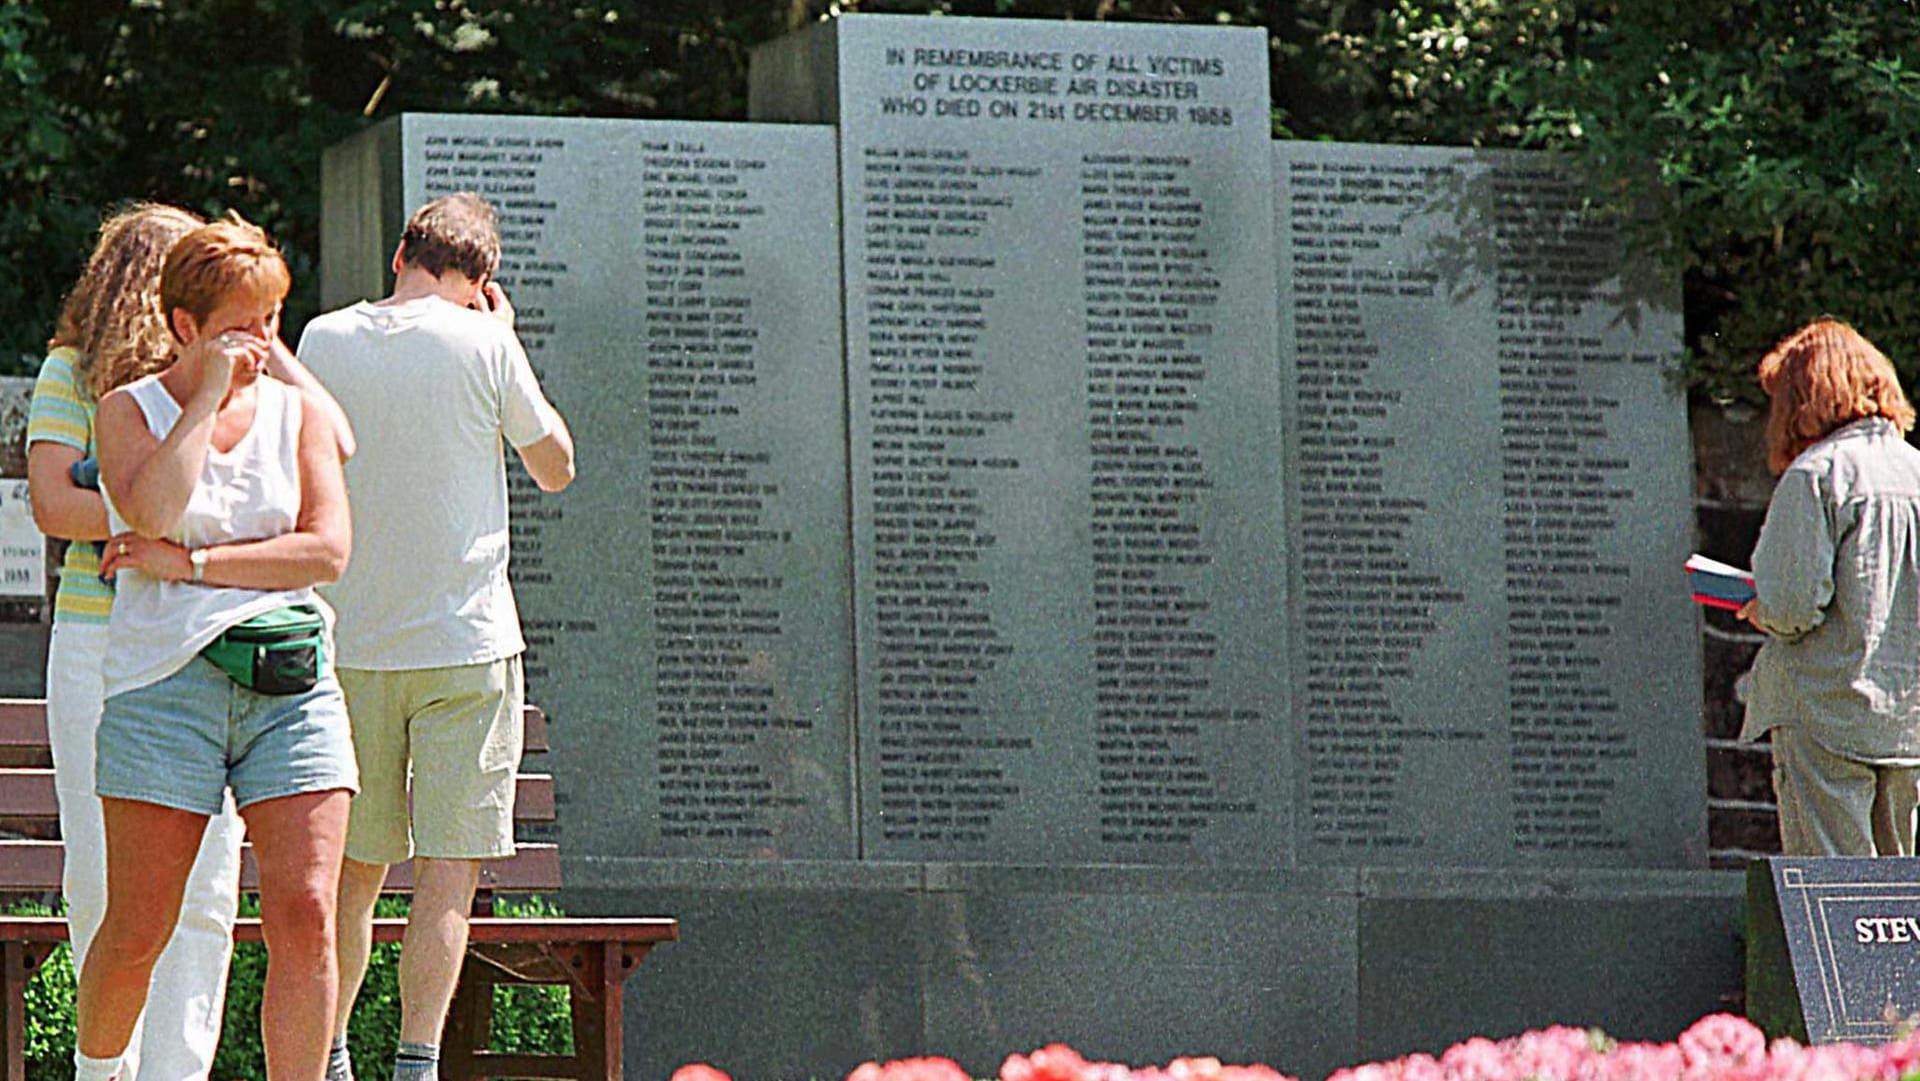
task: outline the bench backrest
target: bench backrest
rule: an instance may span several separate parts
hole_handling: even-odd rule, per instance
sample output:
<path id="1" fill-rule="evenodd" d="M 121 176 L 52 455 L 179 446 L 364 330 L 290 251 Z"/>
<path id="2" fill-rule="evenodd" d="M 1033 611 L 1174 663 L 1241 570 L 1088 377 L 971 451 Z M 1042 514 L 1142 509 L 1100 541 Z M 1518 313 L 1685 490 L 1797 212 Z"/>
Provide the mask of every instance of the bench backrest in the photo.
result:
<path id="1" fill-rule="evenodd" d="M 60 891 L 63 858 L 44 700 L 0 698 L 0 894 L 51 893 Z M 561 886 L 558 847 L 546 840 L 522 840 L 514 858 L 482 863 L 481 889 L 509 893 L 553 893 Z M 522 772 L 517 776 L 515 819 L 524 836 L 556 821 L 553 782 L 549 774 Z M 528 706 L 524 712 L 526 752 L 539 753 L 548 750 L 546 718 L 538 707 Z M 411 889 L 410 864 L 395 865 L 385 888 L 390 892 L 405 892 Z M 249 853 L 243 866 L 243 887 L 251 889 L 256 879 Z"/>

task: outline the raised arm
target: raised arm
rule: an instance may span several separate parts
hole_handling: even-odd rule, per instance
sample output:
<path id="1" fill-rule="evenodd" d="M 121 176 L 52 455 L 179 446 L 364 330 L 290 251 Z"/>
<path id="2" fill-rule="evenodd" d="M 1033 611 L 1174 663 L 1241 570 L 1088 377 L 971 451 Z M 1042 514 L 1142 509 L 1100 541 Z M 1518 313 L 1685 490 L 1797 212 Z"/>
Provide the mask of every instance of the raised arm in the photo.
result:
<path id="1" fill-rule="evenodd" d="M 184 513 L 195 483 L 203 467 L 217 415 L 218 397 L 206 401 L 196 394 L 164 441 L 153 436 L 137 403 L 125 390 L 116 390 L 102 400 L 95 418 L 102 487 L 134 532 L 147 537 L 164 538 Z"/>
<path id="2" fill-rule="evenodd" d="M 344 480 L 334 428 L 325 420 L 325 404 L 303 393 L 298 455 L 302 504 L 293 531 L 270 538 L 208 546 L 202 582 L 208 585 L 270 590 L 294 589 L 336 581 L 344 571 L 351 551 L 351 528 Z M 152 575 L 169 580 L 190 580 L 192 568 L 189 550 L 169 541 L 117 536 L 107 547 L 101 573 L 110 575 L 124 566 L 135 566 Z M 127 553 L 118 550 L 122 539 L 129 541 Z"/>
<path id="3" fill-rule="evenodd" d="M 249 357 L 263 358 L 266 342 L 251 335 L 211 335 L 186 346 L 176 364 L 188 370 L 191 388 L 179 418 L 164 440 L 154 437 L 138 405 L 124 389 L 111 392 L 101 401 L 96 418 L 96 434 L 103 489 L 134 533 L 159 539 L 170 532 L 183 514 L 203 468 L 221 404 L 230 388 L 234 365 Z"/>
<path id="4" fill-rule="evenodd" d="M 352 457 L 357 446 L 348 417 L 333 397 L 310 371 L 280 339 L 276 338 L 270 344 L 271 352 L 268 359 L 267 372 L 276 378 L 301 390 L 308 401 L 316 404 L 332 429 L 339 458 L 344 461 Z"/>
<path id="5" fill-rule="evenodd" d="M 503 288 L 489 280 L 478 294 L 481 308 L 508 327 L 510 344 L 503 355 L 506 364 L 501 417 L 503 433 L 515 449 L 530 476 L 540 489 L 551 494 L 566 489 L 575 477 L 575 449 L 569 427 L 546 398 L 518 339 L 510 334 L 515 312 Z"/>

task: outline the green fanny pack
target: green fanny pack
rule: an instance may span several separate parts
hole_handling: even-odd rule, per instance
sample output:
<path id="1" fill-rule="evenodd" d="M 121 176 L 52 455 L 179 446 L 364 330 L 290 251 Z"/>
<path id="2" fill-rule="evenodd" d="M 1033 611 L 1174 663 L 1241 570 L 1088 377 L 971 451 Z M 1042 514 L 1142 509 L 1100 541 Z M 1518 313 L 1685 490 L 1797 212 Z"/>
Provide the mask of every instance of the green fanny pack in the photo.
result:
<path id="1" fill-rule="evenodd" d="M 318 683 L 324 663 L 325 624 L 317 609 L 308 605 L 293 605 L 263 613 L 230 627 L 201 651 L 203 656 L 226 672 L 238 684 L 259 693 L 273 695 L 297 694 L 310 690 Z"/>

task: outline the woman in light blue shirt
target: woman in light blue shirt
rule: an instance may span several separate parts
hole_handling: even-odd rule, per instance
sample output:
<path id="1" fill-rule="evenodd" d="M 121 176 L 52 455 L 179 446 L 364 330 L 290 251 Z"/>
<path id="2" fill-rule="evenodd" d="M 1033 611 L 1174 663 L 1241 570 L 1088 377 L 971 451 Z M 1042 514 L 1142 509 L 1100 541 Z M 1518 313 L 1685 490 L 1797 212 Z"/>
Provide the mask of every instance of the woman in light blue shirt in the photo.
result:
<path id="1" fill-rule="evenodd" d="M 1772 403 L 1766 428 L 1770 467 L 1780 475 L 1752 558 L 1757 595 L 1739 614 L 1769 636 L 1754 664 L 1742 739 L 1754 740 L 1770 731 L 1783 851 L 1791 855 L 1914 855 L 1920 792 L 1920 453 L 1904 439 L 1916 416 L 1887 358 L 1847 324 L 1822 317 L 1785 339 L 1762 359 L 1757 374 Z"/>

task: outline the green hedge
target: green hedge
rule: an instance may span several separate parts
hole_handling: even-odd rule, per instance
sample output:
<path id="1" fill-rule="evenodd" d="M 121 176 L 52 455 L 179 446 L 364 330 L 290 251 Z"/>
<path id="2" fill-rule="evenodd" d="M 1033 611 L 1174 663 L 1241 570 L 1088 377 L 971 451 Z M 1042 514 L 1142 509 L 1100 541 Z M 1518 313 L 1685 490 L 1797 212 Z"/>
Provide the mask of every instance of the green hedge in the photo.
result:
<path id="1" fill-rule="evenodd" d="M 70 1081 L 73 1069 L 75 984 L 70 951 L 62 944 L 36 974 L 27 987 L 26 1061 L 28 1081 Z M 563 986 L 495 987 L 492 1050 L 505 1053 L 572 1053 L 573 1047 L 567 992 Z M 236 946 L 231 970 L 223 1035 L 211 1076 L 217 1080 L 265 1077 L 258 1016 L 266 963 L 265 948 L 257 943 Z M 397 978 L 398 944 L 377 944 L 350 1025 L 349 1036 L 358 1074 L 369 1081 L 386 1077 L 396 1049 L 400 1020 Z M 559 909 L 539 897 L 517 902 L 496 901 L 495 910 L 500 915 L 559 915 Z M 406 901 L 386 898 L 377 909 L 382 916 L 406 915 Z M 13 906 L 14 914 L 48 914 L 46 906 Z M 249 899 L 245 914 L 257 914 L 257 906 Z"/>

